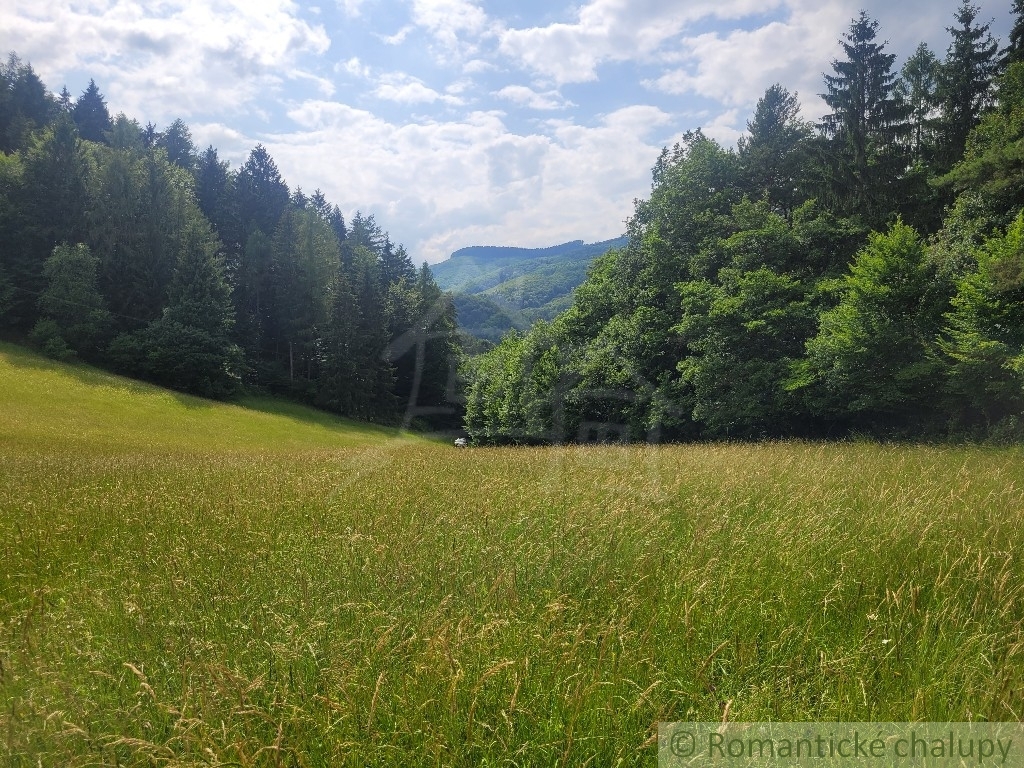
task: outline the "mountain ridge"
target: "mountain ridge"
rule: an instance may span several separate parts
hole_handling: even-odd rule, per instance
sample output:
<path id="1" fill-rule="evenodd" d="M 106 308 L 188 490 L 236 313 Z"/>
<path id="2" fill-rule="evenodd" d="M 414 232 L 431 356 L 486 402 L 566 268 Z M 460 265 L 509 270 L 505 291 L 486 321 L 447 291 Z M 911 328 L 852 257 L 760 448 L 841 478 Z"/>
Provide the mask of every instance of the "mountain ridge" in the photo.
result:
<path id="1" fill-rule="evenodd" d="M 550 320 L 570 305 L 573 291 L 582 283 L 593 260 L 612 249 L 623 247 L 628 240 L 625 236 L 588 244 L 580 239 L 540 248 L 526 248 L 511 246 L 469 246 L 455 251 L 448 260 L 429 266 L 439 287 L 454 295 L 460 325 L 466 334 L 494 343 L 511 329 L 523 330 L 537 320 Z"/>

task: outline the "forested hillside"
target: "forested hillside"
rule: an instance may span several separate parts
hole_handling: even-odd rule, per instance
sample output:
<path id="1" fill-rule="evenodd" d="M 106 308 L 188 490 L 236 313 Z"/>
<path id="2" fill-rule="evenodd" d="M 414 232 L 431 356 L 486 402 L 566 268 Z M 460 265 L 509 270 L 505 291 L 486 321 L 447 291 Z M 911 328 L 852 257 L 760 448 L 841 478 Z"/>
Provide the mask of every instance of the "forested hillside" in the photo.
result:
<path id="1" fill-rule="evenodd" d="M 696 130 L 656 160 L 651 197 L 636 204 L 625 246 L 597 260 L 566 313 L 507 339 L 476 361 L 470 378 L 466 427 L 477 442 L 613 439 L 650 440 L 868 433 L 889 436 L 961 436 L 1020 439 L 1024 430 L 1024 2 L 1015 0 L 1012 38 L 1001 48 L 972 4 L 962 3 L 951 22 L 949 46 L 941 61 L 925 44 L 900 66 L 881 40 L 877 23 L 863 13 L 852 20 L 821 90 L 830 111 L 818 124 L 801 119 L 798 97 L 779 83 L 767 89 L 735 151 Z"/>
<path id="2" fill-rule="evenodd" d="M 537 320 L 550 320 L 569 307 L 573 290 L 583 282 L 593 260 L 611 249 L 625 245 L 625 237 L 591 244 L 575 241 L 547 248 L 532 249 L 511 247 L 479 246 L 459 249 L 447 260 L 431 267 L 438 285 L 444 290 L 453 292 L 460 327 L 467 333 L 480 339 L 497 341 L 510 329 L 524 330 Z"/>
<path id="3" fill-rule="evenodd" d="M 198 150 L 187 126 L 178 119 L 162 130 L 122 114 L 112 117 L 94 81 L 76 100 L 65 90 L 54 98 L 29 65 L 13 54 L 0 69 L 0 332 L 11 339 L 27 340 L 55 358 L 77 358 L 194 394 L 223 398 L 244 389 L 280 394 L 352 417 L 390 422 L 423 418 L 439 426 L 452 425 L 454 372 L 461 357 L 452 303 L 438 287 L 425 264 L 419 270 L 371 216 L 355 215 L 349 223 L 318 189 L 310 195 L 287 184 L 266 149 L 258 144 L 239 169 L 230 169 L 212 146 Z"/>

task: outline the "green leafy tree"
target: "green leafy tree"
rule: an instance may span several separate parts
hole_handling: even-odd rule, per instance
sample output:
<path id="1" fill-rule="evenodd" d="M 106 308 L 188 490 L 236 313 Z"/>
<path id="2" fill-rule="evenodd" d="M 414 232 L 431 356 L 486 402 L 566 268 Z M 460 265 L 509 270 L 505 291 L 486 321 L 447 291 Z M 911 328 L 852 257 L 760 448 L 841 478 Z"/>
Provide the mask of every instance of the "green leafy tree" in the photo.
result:
<path id="1" fill-rule="evenodd" d="M 775 211 L 788 215 L 807 192 L 801 192 L 802 167 L 807 161 L 807 143 L 812 134 L 812 125 L 799 119 L 800 107 L 797 97 L 777 83 L 769 87 L 758 102 L 753 119 L 747 123 L 748 135 L 740 138 L 738 145 L 740 161 L 750 194 L 755 199 L 766 199 Z"/>

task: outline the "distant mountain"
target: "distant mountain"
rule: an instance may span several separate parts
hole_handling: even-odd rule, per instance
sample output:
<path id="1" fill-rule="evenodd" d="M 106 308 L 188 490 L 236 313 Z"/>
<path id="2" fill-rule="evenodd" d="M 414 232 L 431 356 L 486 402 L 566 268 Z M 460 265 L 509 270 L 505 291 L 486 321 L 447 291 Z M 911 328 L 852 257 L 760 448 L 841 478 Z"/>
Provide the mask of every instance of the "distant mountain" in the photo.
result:
<path id="1" fill-rule="evenodd" d="M 454 293 L 460 324 L 464 331 L 480 339 L 496 341 L 511 328 L 525 329 L 536 320 L 553 318 L 570 305 L 574 289 L 583 282 L 590 264 L 594 259 L 610 250 L 624 246 L 627 240 L 624 236 L 616 239 L 590 244 L 577 240 L 546 248 L 535 249 L 493 246 L 472 246 L 455 251 L 448 260 L 431 266 L 434 277 L 441 289 Z"/>

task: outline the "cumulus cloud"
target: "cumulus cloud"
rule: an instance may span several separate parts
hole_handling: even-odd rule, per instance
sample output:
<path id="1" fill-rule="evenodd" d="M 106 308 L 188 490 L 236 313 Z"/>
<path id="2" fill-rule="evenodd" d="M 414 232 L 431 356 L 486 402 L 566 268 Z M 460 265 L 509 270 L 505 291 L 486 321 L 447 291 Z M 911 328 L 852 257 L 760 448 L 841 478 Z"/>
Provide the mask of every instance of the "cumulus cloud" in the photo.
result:
<path id="1" fill-rule="evenodd" d="M 458 59 L 467 59 L 476 55 L 479 51 L 479 42 L 481 38 L 493 33 L 494 25 L 480 6 L 473 0 L 412 0 L 412 19 L 415 24 L 427 30 L 439 46 L 438 57 L 447 61 L 454 57 Z"/>
<path id="2" fill-rule="evenodd" d="M 460 97 L 450 93 L 443 94 L 429 87 L 420 79 L 404 73 L 389 73 L 381 77 L 378 85 L 372 94 L 384 100 L 407 104 L 425 104 L 440 102 L 456 106 L 464 103 Z"/>
<path id="3" fill-rule="evenodd" d="M 496 96 L 520 106 L 536 110 L 555 110 L 575 106 L 572 102 L 565 99 L 556 91 L 539 92 L 529 87 L 520 85 L 509 85 L 493 93 Z"/>
<path id="4" fill-rule="evenodd" d="M 705 18 L 736 19 L 755 13 L 764 13 L 777 7 L 782 0 L 592 0 L 578 8 L 576 21 L 521 29 L 505 29 L 500 35 L 500 50 L 522 66 L 560 84 L 597 80 L 597 67 L 604 62 L 656 60 L 663 45 L 683 32 L 690 23 Z"/>
<path id="5" fill-rule="evenodd" d="M 57 0 L 9 0 L 0 14 L 0 44 L 31 61 L 45 82 L 61 83 L 76 69 L 85 68 L 99 81 L 112 109 L 147 119 L 166 119 L 180 115 L 244 108 L 253 98 L 295 77 L 309 75 L 296 65 L 302 54 L 323 54 L 331 43 L 323 27 L 301 19 L 294 4 L 288 0 L 265 0 L 259 3 L 210 3 L 199 0 L 168 0 L 159 4 L 133 0 L 93 0 L 75 5 Z"/>
<path id="6" fill-rule="evenodd" d="M 636 106 L 614 111 L 587 125 L 567 119 L 547 122 L 539 132 L 523 136 L 508 128 L 500 111 L 474 111 L 457 120 L 400 124 L 336 101 L 307 101 L 288 113 L 301 129 L 291 133 L 260 137 L 288 178 L 302 179 L 304 187 L 320 187 L 350 215 L 357 208 L 376 215 L 397 240 L 405 243 L 415 258 L 438 262 L 459 247 L 475 244 L 511 243 L 526 246 L 540 246 L 577 238 L 610 238 L 622 233 L 634 199 L 649 191 L 650 168 L 667 137 L 662 135 L 672 118 L 655 107 Z"/>

